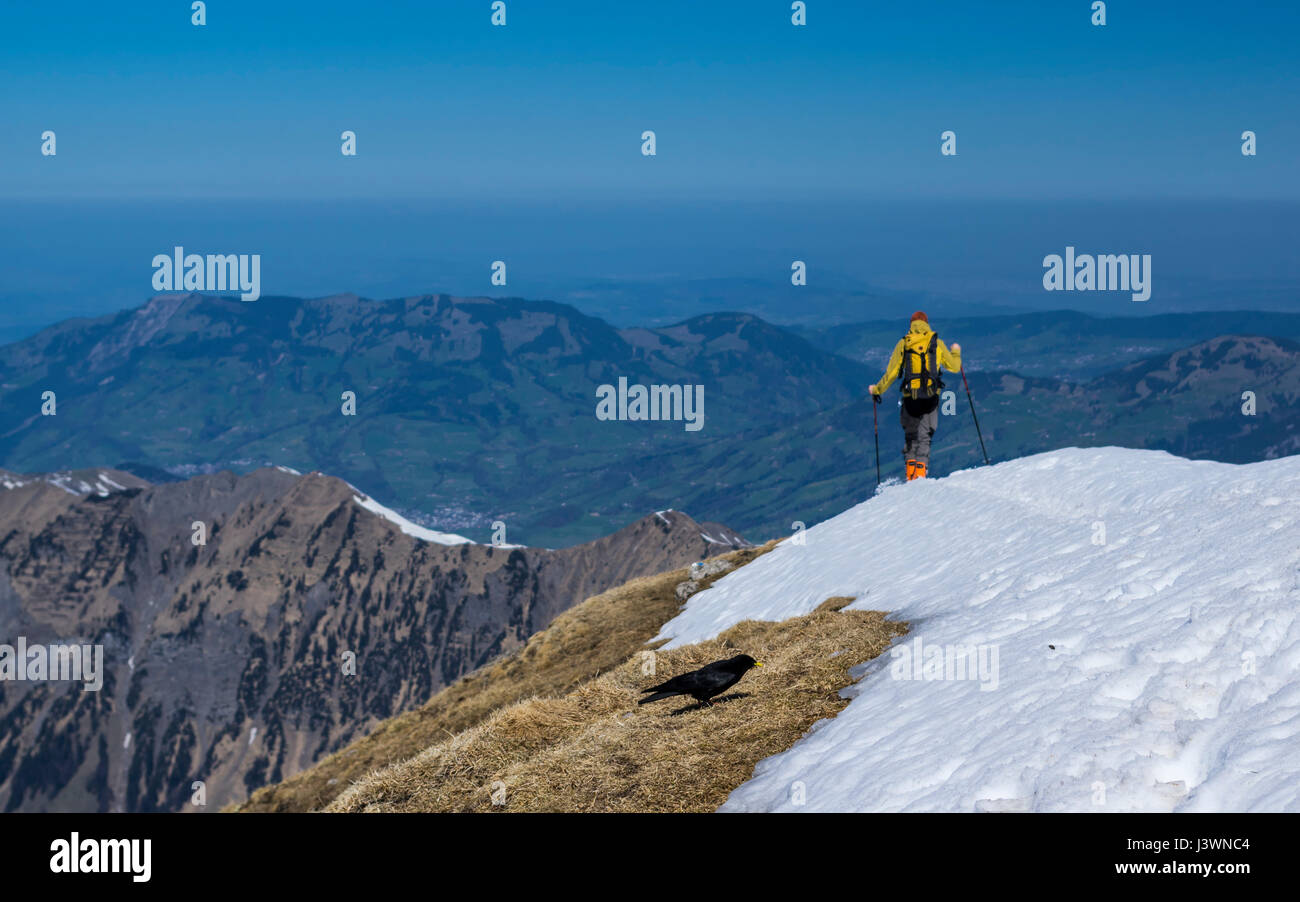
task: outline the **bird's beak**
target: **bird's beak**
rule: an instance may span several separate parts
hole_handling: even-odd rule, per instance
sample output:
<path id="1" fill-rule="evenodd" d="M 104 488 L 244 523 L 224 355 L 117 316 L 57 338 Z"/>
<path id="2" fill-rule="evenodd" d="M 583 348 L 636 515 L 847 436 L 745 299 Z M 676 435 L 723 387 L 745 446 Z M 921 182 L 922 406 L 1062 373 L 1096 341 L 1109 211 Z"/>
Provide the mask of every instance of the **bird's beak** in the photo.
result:
<path id="1" fill-rule="evenodd" d="M 762 662 L 755 661 L 755 666 L 760 667 L 764 666 Z"/>

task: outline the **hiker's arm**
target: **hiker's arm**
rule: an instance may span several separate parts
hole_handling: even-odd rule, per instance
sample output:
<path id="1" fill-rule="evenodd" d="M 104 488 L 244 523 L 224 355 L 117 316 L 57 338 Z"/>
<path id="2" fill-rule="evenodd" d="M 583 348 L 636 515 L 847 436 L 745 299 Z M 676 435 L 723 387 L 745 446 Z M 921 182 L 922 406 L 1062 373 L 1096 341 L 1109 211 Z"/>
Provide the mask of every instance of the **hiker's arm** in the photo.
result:
<path id="1" fill-rule="evenodd" d="M 904 342 L 900 340 L 893 351 L 884 375 L 875 385 L 875 394 L 882 395 L 898 377 L 901 367 Z"/>
<path id="2" fill-rule="evenodd" d="M 961 352 L 960 344 L 955 343 L 950 350 L 941 339 L 937 341 L 937 355 L 940 365 L 948 369 L 953 372 L 958 372 L 962 369 Z"/>

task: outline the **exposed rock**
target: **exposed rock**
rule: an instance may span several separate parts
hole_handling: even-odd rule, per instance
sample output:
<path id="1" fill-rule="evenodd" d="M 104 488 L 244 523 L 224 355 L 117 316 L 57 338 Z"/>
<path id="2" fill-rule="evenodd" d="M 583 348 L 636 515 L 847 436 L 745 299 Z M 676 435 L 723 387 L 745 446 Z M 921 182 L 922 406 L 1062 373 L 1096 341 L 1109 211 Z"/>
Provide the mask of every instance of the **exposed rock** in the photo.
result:
<path id="1" fill-rule="evenodd" d="M 632 578 L 679 567 L 745 543 L 728 530 L 700 524 L 678 511 L 651 515 L 593 543 L 557 550 L 423 541 L 360 505 L 356 489 L 333 477 L 267 468 L 240 477 L 224 472 L 154 487 L 131 475 L 109 470 L 39 476 L 0 473 L 0 577 L 0 643 L 82 641 L 104 645 L 104 685 L 98 693 L 71 682 L 0 682 L 0 808 L 7 810 L 188 810 L 194 780 L 205 782 L 208 806 L 221 807 L 267 782 L 288 777 L 361 734 L 380 720 L 421 703 L 438 689 L 522 642 L 576 602 Z M 203 523 L 207 544 L 194 545 L 195 523 Z"/>

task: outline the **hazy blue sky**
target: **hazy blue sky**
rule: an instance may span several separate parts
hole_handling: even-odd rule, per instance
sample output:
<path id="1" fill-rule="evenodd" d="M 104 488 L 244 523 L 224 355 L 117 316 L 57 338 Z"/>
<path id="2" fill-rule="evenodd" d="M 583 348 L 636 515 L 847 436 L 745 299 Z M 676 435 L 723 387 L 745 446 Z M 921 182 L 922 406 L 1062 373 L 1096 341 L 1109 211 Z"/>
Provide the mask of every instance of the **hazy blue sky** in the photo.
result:
<path id="1" fill-rule="evenodd" d="M 748 309 L 779 322 L 891 317 L 919 302 L 950 310 L 1072 306 L 1102 313 L 1162 313 L 1188 309 L 1300 309 L 1300 61 L 1300 3 L 1111 2 L 1106 27 L 1092 26 L 1090 0 L 934 3 L 808 0 L 808 26 L 791 26 L 789 0 L 507 0 L 508 26 L 490 25 L 491 2 L 209 2 L 206 27 L 191 26 L 189 0 L 109 2 L 0 3 L 0 342 L 61 319 L 137 306 L 152 294 L 150 260 L 180 244 L 192 252 L 261 254 L 263 292 L 306 297 L 348 291 L 376 298 L 437 292 L 560 299 L 619 322 L 658 322 L 712 309 Z M 1155 289 L 1150 303 L 1134 305 L 1121 295 L 1067 296 L 1042 291 L 1042 258 L 1070 244 L 1086 251 L 1154 254 Z M 792 259 L 808 263 L 809 284 L 796 292 L 788 281 Z M 499 258 L 511 265 L 507 287 L 489 284 L 489 264 Z M 940 156 L 940 133 L 957 132 L 958 156 Z M 1258 132 L 1259 156 L 1243 157 L 1239 135 Z M 642 130 L 657 132 L 658 156 L 640 155 Z M 342 130 L 358 133 L 359 155 L 340 154 Z M 57 132 L 58 156 L 40 156 L 40 134 Z"/>
<path id="2" fill-rule="evenodd" d="M 58 2 L 0 5 L 0 197 L 473 197 L 477 198 L 653 196 L 762 198 L 824 196 L 1084 197 L 1300 197 L 1300 81 L 1297 62 L 1300 3 L 1111 2 L 1106 27 L 1091 26 L 1089 1 L 884 3 L 809 0 L 808 26 L 793 28 L 787 0 L 731 2 L 508 0 L 508 26 L 490 26 L 490 0 L 349 3 L 211 0 L 206 27 L 192 27 L 188 1 Z M 1259 133 L 1259 157 L 1243 158 L 1238 135 L 1246 128 Z M 38 135 L 46 128 L 58 133 L 58 157 L 41 158 Z M 947 128 L 958 134 L 958 157 L 940 157 L 938 135 Z M 647 127 L 658 132 L 658 157 L 641 157 L 639 135 Z M 339 152 L 340 131 L 358 132 L 359 155 L 345 159 Z"/>

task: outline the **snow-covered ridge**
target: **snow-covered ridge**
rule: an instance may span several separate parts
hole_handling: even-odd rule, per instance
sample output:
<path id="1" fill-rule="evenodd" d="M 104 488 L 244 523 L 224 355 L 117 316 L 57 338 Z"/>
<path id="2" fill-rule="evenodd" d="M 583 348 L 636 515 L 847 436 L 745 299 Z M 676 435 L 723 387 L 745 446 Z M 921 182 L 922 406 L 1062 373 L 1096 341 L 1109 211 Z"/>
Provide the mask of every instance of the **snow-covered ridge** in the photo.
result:
<path id="1" fill-rule="evenodd" d="M 659 635 L 679 646 L 709 637 L 743 619 L 775 620 L 806 613 L 830 596 L 856 595 L 855 608 L 883 610 L 911 623 L 911 632 L 865 668 L 848 707 L 787 751 L 760 763 L 753 778 L 734 792 L 723 810 L 998 811 L 1300 810 L 1300 456 L 1242 466 L 1181 459 L 1159 452 L 1108 448 L 1063 450 L 893 488 L 804 533 L 805 545 L 788 541 L 693 597 Z M 949 662 L 974 647 L 974 673 L 961 680 Z"/>
<path id="2" fill-rule="evenodd" d="M 447 545 L 473 544 L 472 540 L 456 534 L 438 532 L 418 525 L 387 508 L 353 488 L 357 492 L 354 496 L 355 502 L 363 508 L 395 524 L 403 533 L 424 541 Z"/>
<path id="3" fill-rule="evenodd" d="M 0 471 L 0 489 L 11 490 L 35 483 L 45 482 L 77 497 L 85 497 L 93 494 L 102 497 L 128 490 L 104 471 L 80 470 L 76 471 L 62 471 L 46 474 L 22 474 Z M 473 544 L 472 540 L 456 534 L 439 532 L 419 525 L 378 503 L 355 487 L 348 485 L 353 490 L 355 502 L 368 511 L 392 523 L 404 533 L 420 540 L 446 545 Z M 287 466 L 275 465 L 276 470 L 295 476 L 302 476 L 300 472 Z M 512 548 L 521 546 L 502 546 Z"/>
<path id="4" fill-rule="evenodd" d="M 59 488 L 68 493 L 80 497 L 84 497 L 93 494 L 102 497 L 106 497 L 114 492 L 126 491 L 127 487 L 120 484 L 102 471 L 91 475 L 86 471 L 69 472 L 62 471 L 56 473 L 20 476 L 6 472 L 0 472 L 0 488 L 11 490 L 35 483 L 45 482 Z"/>

